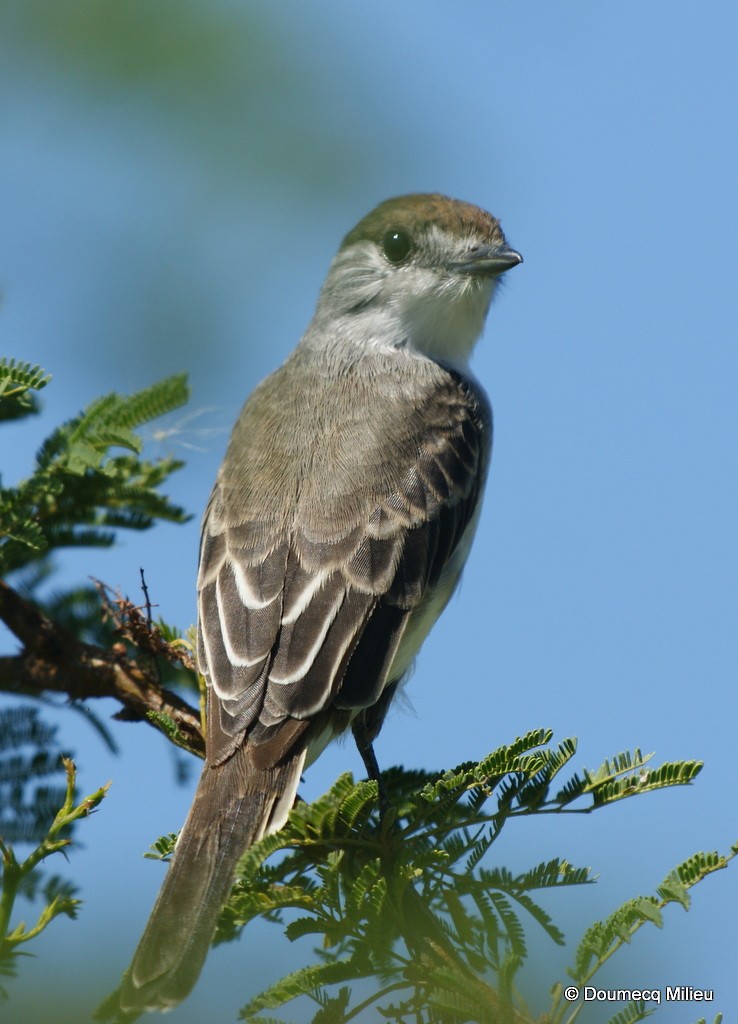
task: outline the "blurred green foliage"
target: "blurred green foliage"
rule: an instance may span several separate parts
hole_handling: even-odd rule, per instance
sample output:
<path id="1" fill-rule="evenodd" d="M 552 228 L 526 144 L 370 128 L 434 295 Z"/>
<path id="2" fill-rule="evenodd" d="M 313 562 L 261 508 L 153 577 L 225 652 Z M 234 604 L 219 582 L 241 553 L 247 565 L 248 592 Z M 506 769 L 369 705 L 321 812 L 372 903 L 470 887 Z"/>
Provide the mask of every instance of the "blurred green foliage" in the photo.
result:
<path id="1" fill-rule="evenodd" d="M 113 0 L 25 0 L 3 4 L 0 20 L 5 47 L 43 64 L 44 76 L 51 74 L 84 91 L 87 101 L 111 107 L 141 104 L 142 124 L 151 116 L 167 134 L 174 131 L 188 148 L 188 158 L 200 162 L 219 185 L 241 188 L 248 177 L 298 186 L 301 191 L 326 192 L 370 173 L 378 154 L 373 155 L 358 128 L 353 136 L 334 130 L 329 103 L 337 69 L 321 60 L 322 77 L 315 74 L 315 56 L 289 29 L 289 17 L 265 18 L 249 5 L 167 0 L 151 3 L 120 3 Z M 323 118 L 314 117 L 315 109 L 326 111 Z"/>

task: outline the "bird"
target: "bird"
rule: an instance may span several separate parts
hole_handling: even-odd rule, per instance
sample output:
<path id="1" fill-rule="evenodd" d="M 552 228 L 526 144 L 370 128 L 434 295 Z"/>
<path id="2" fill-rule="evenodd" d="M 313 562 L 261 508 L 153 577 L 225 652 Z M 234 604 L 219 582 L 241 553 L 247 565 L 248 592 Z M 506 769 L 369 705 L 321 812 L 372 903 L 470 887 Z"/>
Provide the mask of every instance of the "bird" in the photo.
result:
<path id="1" fill-rule="evenodd" d="M 120 989 L 121 1007 L 138 1012 L 172 1007 L 188 996 L 203 966 L 239 860 L 249 846 L 286 823 L 303 772 L 332 739 L 351 729 L 370 775 L 378 772 L 372 744 L 421 644 L 456 588 L 478 521 L 492 443 L 492 414 L 487 396 L 467 365 L 502 274 L 522 262 L 522 256 L 508 245 L 498 220 L 478 206 L 435 193 L 404 195 L 381 202 L 347 234 L 329 268 L 312 321 L 287 361 L 257 386 L 240 412 L 203 518 L 198 572 L 198 663 L 207 683 L 206 763 L 156 903 Z"/>

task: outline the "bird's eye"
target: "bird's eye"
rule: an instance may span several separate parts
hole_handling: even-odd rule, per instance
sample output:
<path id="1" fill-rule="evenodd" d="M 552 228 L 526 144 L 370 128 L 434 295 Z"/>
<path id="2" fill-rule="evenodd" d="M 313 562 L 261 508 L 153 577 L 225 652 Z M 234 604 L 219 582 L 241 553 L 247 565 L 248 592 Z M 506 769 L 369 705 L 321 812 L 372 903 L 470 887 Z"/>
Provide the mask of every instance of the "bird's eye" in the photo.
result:
<path id="1" fill-rule="evenodd" d="M 410 237 L 405 231 L 397 229 L 391 229 L 384 234 L 381 241 L 382 250 L 386 258 L 393 264 L 400 264 L 405 260 L 412 250 L 412 242 Z"/>

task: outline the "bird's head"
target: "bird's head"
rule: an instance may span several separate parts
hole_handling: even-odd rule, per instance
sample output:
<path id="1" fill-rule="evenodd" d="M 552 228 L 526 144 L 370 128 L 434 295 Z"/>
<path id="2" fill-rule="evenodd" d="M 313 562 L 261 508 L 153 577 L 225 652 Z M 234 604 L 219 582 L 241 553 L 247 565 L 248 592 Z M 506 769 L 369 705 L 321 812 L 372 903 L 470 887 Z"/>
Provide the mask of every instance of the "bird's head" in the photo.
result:
<path id="1" fill-rule="evenodd" d="M 498 220 L 478 207 L 437 194 L 415 194 L 386 200 L 365 217 L 345 238 L 328 272 L 310 333 L 312 345 L 322 337 L 328 346 L 336 336 L 353 347 L 406 348 L 452 364 L 465 364 L 481 332 L 500 274 L 521 262 L 523 258 L 507 244 Z"/>

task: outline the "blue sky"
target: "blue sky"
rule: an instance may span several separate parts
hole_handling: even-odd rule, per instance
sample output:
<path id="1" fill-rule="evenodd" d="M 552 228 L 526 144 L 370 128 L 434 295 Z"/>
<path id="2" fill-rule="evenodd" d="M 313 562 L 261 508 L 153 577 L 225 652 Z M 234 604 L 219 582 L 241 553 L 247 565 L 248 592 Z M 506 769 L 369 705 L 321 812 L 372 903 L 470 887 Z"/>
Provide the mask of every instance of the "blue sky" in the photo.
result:
<path id="1" fill-rule="evenodd" d="M 407 191 L 441 191 L 491 209 L 525 259 L 496 302 L 472 364 L 496 410 L 493 464 L 477 541 L 461 589 L 426 644 L 406 692 L 413 707 L 394 711 L 377 745 L 380 763 L 442 768 L 484 753 L 536 725 L 579 737 L 578 768 L 639 745 L 660 760 L 699 757 L 707 766 L 692 789 L 651 795 L 581 820 L 525 822 L 495 848 L 496 861 L 516 870 L 558 854 L 599 872 L 598 886 L 549 905 L 571 938 L 629 896 L 651 892 L 673 866 L 700 848 L 726 850 L 736 837 L 735 788 L 738 367 L 736 275 L 736 9 L 732 3 L 636 2 L 422 3 L 314 4 L 163 3 L 146 36 L 111 42 L 104 13 L 64 1 L 35 0 L 0 12 L 1 353 L 39 362 L 54 374 L 41 418 L 30 428 L 4 427 L 3 480 L 22 477 L 40 438 L 102 391 L 138 388 L 169 372 L 190 372 L 196 418 L 172 417 L 168 440 L 152 439 L 152 451 L 188 458 L 170 491 L 197 516 L 189 526 L 126 537 L 114 552 L 72 552 L 59 563 L 59 583 L 96 576 L 136 596 L 139 564 L 166 619 L 185 626 L 193 620 L 198 525 L 232 422 L 252 386 L 285 358 L 308 321 L 328 263 L 344 233 L 381 199 Z M 175 787 L 170 754 L 150 729 L 115 725 L 123 756 L 112 759 L 93 734 L 69 714 L 60 719 L 65 744 L 74 749 L 86 791 L 112 778 L 110 801 L 78 834 L 83 844 L 68 864 L 87 901 L 78 922 L 56 921 L 15 984 L 17 1012 L 31 1019 L 51 990 L 75 994 L 98 959 L 102 992 L 129 955 L 162 875 L 140 855 L 159 833 L 180 827 L 194 787 Z M 714 1011 L 738 1007 L 733 948 L 738 871 L 733 867 L 697 887 L 691 912 L 669 911 L 665 931 L 642 932 L 603 980 L 631 987 L 682 984 L 715 988 Z M 250 991 L 300 961 L 276 929 L 267 927 L 214 954 L 192 999 L 168 1017 L 172 1024 L 231 1019 Z M 302 795 L 322 793 L 341 770 L 361 771 L 357 753 L 348 744 L 332 747 L 309 772 Z M 566 954 L 541 945 L 540 1000 L 568 962 Z M 75 41 L 75 17 L 99 32 L 100 45 Z M 178 66 L 188 27 L 199 44 Z M 685 1024 L 705 1011 L 695 1003 L 679 1013 Z"/>

